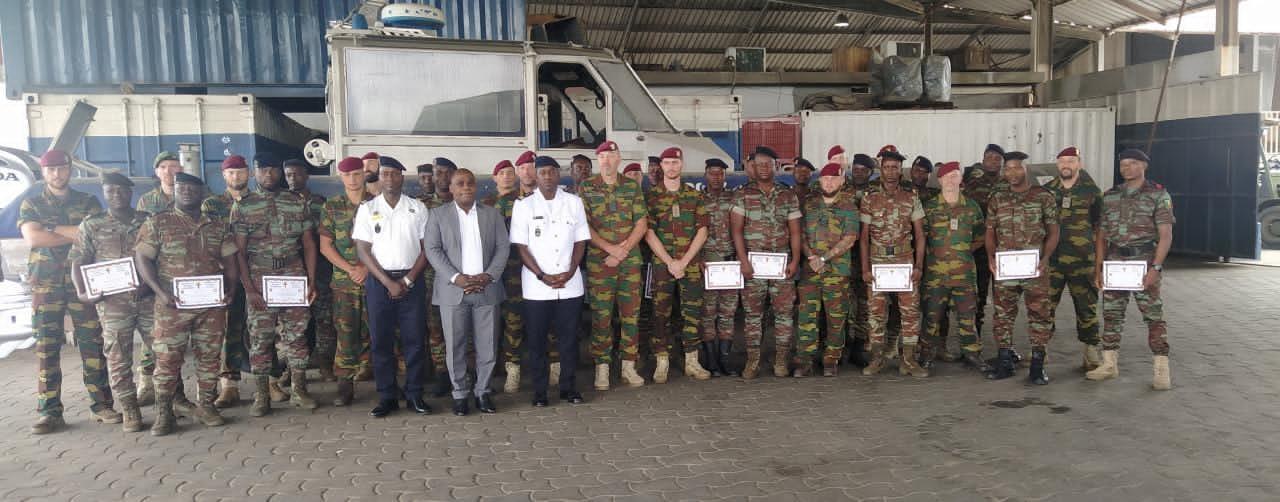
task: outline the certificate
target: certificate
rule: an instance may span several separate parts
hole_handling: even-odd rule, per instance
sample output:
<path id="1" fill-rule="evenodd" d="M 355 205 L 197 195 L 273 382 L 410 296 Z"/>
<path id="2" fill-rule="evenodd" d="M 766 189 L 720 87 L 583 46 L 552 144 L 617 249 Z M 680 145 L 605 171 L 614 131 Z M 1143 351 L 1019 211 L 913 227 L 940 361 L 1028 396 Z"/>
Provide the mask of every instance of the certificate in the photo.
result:
<path id="1" fill-rule="evenodd" d="M 1103 290 L 1130 291 L 1144 291 L 1143 283 L 1147 272 L 1147 261 L 1103 261 Z"/>
<path id="2" fill-rule="evenodd" d="M 90 296 L 107 296 L 135 290 L 140 285 L 132 257 L 118 259 L 83 265 L 81 267 L 81 272 L 87 292 Z"/>
<path id="3" fill-rule="evenodd" d="M 209 275 L 207 276 L 177 277 L 172 279 L 172 287 L 177 308 L 182 309 L 201 309 L 222 306 L 224 302 L 223 295 L 223 275 Z"/>
<path id="4" fill-rule="evenodd" d="M 705 264 L 704 285 L 704 290 L 734 290 L 743 289 L 744 285 L 744 281 L 741 272 L 741 265 L 739 261 L 728 261 L 724 262 L 708 262 Z"/>
<path id="5" fill-rule="evenodd" d="M 753 270 L 753 279 L 779 280 L 786 279 L 786 270 L 788 259 L 788 253 L 776 253 L 748 252 L 748 258 Z"/>
<path id="6" fill-rule="evenodd" d="M 996 259 L 997 263 L 995 280 L 999 281 L 1006 280 L 1027 279 L 1039 277 L 1039 270 L 1040 252 L 1038 248 L 1029 250 L 1005 251 L 996 253 Z"/>
<path id="7" fill-rule="evenodd" d="M 309 306 L 307 299 L 308 282 L 306 276 L 275 276 L 270 275 L 262 277 L 261 291 L 268 308 L 281 307 L 304 307 Z"/>
<path id="8" fill-rule="evenodd" d="M 913 271 L 913 263 L 905 264 L 872 264 L 873 281 L 872 290 L 876 292 L 912 292 L 914 284 L 911 279 Z"/>

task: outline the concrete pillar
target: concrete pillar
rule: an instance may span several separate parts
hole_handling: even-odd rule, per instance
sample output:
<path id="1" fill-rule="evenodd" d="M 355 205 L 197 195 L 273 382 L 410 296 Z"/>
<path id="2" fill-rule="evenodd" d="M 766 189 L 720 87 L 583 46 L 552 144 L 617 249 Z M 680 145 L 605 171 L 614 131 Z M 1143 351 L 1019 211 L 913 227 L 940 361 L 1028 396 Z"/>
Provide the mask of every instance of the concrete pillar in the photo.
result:
<path id="1" fill-rule="evenodd" d="M 1220 76 L 1227 76 L 1239 73 L 1239 60 L 1240 42 L 1238 29 L 1239 25 L 1239 0 L 1215 0 L 1216 17 L 1215 30 L 1215 58 Z"/>
<path id="2" fill-rule="evenodd" d="M 1051 75 L 1052 68 L 1053 40 L 1053 5 L 1052 0 L 1033 0 L 1031 37 L 1032 41 L 1032 71 L 1043 73 L 1047 76 Z"/>

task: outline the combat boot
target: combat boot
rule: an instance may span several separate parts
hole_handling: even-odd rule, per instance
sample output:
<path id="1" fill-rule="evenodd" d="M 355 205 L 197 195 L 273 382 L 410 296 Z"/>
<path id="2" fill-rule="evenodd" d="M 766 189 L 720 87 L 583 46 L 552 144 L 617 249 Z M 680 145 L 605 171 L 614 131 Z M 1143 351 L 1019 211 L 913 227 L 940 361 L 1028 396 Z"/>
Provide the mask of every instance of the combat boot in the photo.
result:
<path id="1" fill-rule="evenodd" d="M 365 364 L 360 366 L 356 373 L 355 378 L 356 381 L 371 381 L 373 378 L 372 368 L 369 364 Z"/>
<path id="2" fill-rule="evenodd" d="M 775 355 L 773 363 L 773 370 L 775 377 L 782 378 L 790 376 L 790 372 L 788 371 L 789 347 L 778 347 L 775 352 Z"/>
<path id="3" fill-rule="evenodd" d="M 340 407 L 348 406 L 352 403 L 354 396 L 354 380 L 349 377 L 340 377 L 337 384 L 337 391 L 336 396 L 333 402 L 333 406 Z"/>
<path id="4" fill-rule="evenodd" d="M 155 395 L 154 379 L 152 375 L 146 374 L 141 372 L 141 368 L 138 368 L 137 397 L 137 404 L 140 406 L 150 405 L 154 403 Z"/>
<path id="5" fill-rule="evenodd" d="M 219 393 L 213 405 L 218 408 L 229 408 L 234 406 L 239 403 L 240 398 L 238 382 L 226 377 L 222 377 L 219 381 Z"/>
<path id="6" fill-rule="evenodd" d="M 669 358 L 669 353 L 656 353 L 655 358 L 656 362 L 653 377 L 654 384 L 663 384 L 667 383 L 670 363 Z"/>
<path id="7" fill-rule="evenodd" d="M 716 367 L 714 342 L 699 342 L 697 353 L 699 365 L 707 371 L 713 377 L 720 375 Z"/>
<path id="8" fill-rule="evenodd" d="M 123 412 L 123 424 L 122 428 L 124 432 L 139 432 L 143 430 L 142 416 L 136 396 L 123 396 L 120 400 L 121 407 Z"/>
<path id="9" fill-rule="evenodd" d="M 849 359 L 849 363 L 856 367 L 862 368 L 867 366 L 869 363 L 869 359 L 866 350 L 866 340 L 862 339 L 855 339 L 850 345 L 851 347 Z"/>
<path id="10" fill-rule="evenodd" d="M 628 386 L 635 387 L 643 386 L 645 383 L 644 379 L 637 373 L 635 367 L 636 361 L 623 360 L 621 370 L 621 378 Z"/>
<path id="11" fill-rule="evenodd" d="M 716 342 L 716 365 L 724 376 L 728 376 L 733 373 L 730 367 L 730 359 L 732 351 L 732 340 L 720 340 Z"/>
<path id="12" fill-rule="evenodd" d="M 761 356 L 759 348 L 748 348 L 746 361 L 742 373 L 742 378 L 749 380 L 757 378 L 759 373 L 760 357 Z"/>
<path id="13" fill-rule="evenodd" d="M 325 365 L 321 364 L 318 370 L 320 381 L 327 382 L 334 382 L 338 380 L 336 376 L 332 365 Z"/>
<path id="14" fill-rule="evenodd" d="M 266 375 L 254 375 L 255 383 L 255 389 L 254 399 L 249 411 L 250 416 L 255 417 L 261 417 L 270 413 L 271 408 L 270 383 L 270 377 Z"/>
<path id="15" fill-rule="evenodd" d="M 172 404 L 176 417 L 193 416 L 196 406 L 185 396 L 185 387 L 181 379 L 179 379 L 175 388 L 175 392 L 172 396 Z"/>
<path id="16" fill-rule="evenodd" d="M 841 356 L 838 354 L 833 356 L 825 356 L 822 361 L 823 367 L 823 377 L 835 377 L 838 373 L 838 367 L 840 362 Z"/>
<path id="17" fill-rule="evenodd" d="M 878 374 L 887 364 L 883 347 L 879 344 L 872 344 L 869 355 L 871 358 L 861 372 L 865 376 L 870 376 Z"/>
<path id="18" fill-rule="evenodd" d="M 813 375 L 813 365 L 810 360 L 806 360 L 797 363 L 792 376 L 794 378 L 805 378 Z"/>
<path id="19" fill-rule="evenodd" d="M 206 426 L 211 427 L 221 426 L 225 424 L 225 420 L 220 414 L 216 406 L 211 403 L 199 405 L 195 413 L 195 417 Z"/>
<path id="20" fill-rule="evenodd" d="M 517 363 L 507 362 L 504 364 L 506 372 L 506 378 L 503 389 L 504 393 L 512 394 L 518 392 L 521 380 L 520 367 Z"/>
<path id="21" fill-rule="evenodd" d="M 313 410 L 319 407 L 317 403 L 308 392 L 305 374 L 305 370 L 297 369 L 291 370 L 292 376 L 291 394 L 290 403 L 295 407 Z"/>
<path id="22" fill-rule="evenodd" d="M 105 408 L 100 411 L 90 411 L 90 418 L 95 421 L 106 424 L 117 424 L 122 422 L 123 416 L 112 408 Z"/>
<path id="23" fill-rule="evenodd" d="M 1152 388 L 1155 390 L 1167 390 L 1171 389 L 1171 378 L 1169 366 L 1169 359 L 1167 355 L 1155 355 L 1153 358 L 1153 373 Z"/>
<path id="24" fill-rule="evenodd" d="M 1102 356 L 1102 363 L 1095 369 L 1086 373 L 1086 379 L 1095 381 L 1099 381 L 1108 379 L 1118 377 L 1118 350 L 1103 350 L 1101 354 Z"/>
<path id="25" fill-rule="evenodd" d="M 1002 348 L 998 352 L 995 365 L 990 370 L 986 372 L 986 378 L 990 380 L 998 380 L 1008 378 L 1013 376 L 1015 371 L 1016 363 L 1014 359 L 1012 349 Z"/>
<path id="26" fill-rule="evenodd" d="M 684 374 L 697 380 L 709 380 L 712 374 L 704 368 L 699 362 L 698 351 L 685 351 L 684 364 Z"/>
<path id="27" fill-rule="evenodd" d="M 1033 348 L 1028 380 L 1035 385 L 1047 385 L 1049 381 L 1044 369 L 1046 357 L 1046 353 L 1044 348 Z"/>
<path id="28" fill-rule="evenodd" d="M 984 374 L 991 371 L 991 367 L 982 357 L 980 352 L 965 352 L 962 357 L 962 361 L 965 367 L 979 372 Z"/>
<path id="29" fill-rule="evenodd" d="M 610 388 L 610 364 L 605 363 L 595 365 L 595 371 L 594 388 L 599 391 L 608 391 Z"/>
<path id="30" fill-rule="evenodd" d="M 558 362 L 553 362 L 549 364 L 548 383 L 549 387 L 558 387 L 561 370 L 561 364 Z"/>
<path id="31" fill-rule="evenodd" d="M 916 345 L 903 345 L 902 350 L 902 357 L 899 366 L 899 372 L 901 376 L 911 376 L 919 378 L 925 378 L 929 376 L 929 370 L 921 366 L 916 359 Z"/>
<path id="32" fill-rule="evenodd" d="M 152 426 L 150 432 L 152 436 L 163 436 L 172 433 L 176 425 L 176 419 L 172 395 L 165 395 L 161 393 L 157 393 L 155 397 L 156 417 L 155 421 Z"/>
<path id="33" fill-rule="evenodd" d="M 65 427 L 66 423 L 62 416 L 42 415 L 30 429 L 30 434 L 37 435 L 49 434 L 60 430 Z"/>
<path id="34" fill-rule="evenodd" d="M 1098 368 L 1102 363 L 1102 359 L 1100 347 L 1096 345 L 1085 344 L 1083 352 L 1082 365 L 1083 371 L 1088 372 Z"/>
<path id="35" fill-rule="evenodd" d="M 272 402 L 283 402 L 289 399 L 289 394 L 282 389 L 280 380 L 283 376 L 279 378 L 273 377 L 269 377 L 268 382 L 268 394 Z"/>

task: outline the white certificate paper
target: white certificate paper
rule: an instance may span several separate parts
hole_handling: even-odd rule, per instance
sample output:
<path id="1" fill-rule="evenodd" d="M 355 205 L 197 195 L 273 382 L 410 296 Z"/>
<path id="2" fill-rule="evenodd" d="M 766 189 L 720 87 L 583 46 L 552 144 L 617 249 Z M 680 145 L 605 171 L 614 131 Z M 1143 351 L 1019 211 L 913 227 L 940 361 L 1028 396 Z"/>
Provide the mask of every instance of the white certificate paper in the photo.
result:
<path id="1" fill-rule="evenodd" d="M 912 292 L 914 284 L 911 280 L 913 269 L 913 264 L 872 264 L 873 281 L 872 290 L 876 292 Z"/>
<path id="2" fill-rule="evenodd" d="M 1103 261 L 1103 289 L 1121 291 L 1144 291 L 1143 285 L 1148 264 L 1144 261 Z"/>
<path id="3" fill-rule="evenodd" d="M 175 301 L 178 309 L 201 309 L 223 306 L 223 275 L 209 275 L 207 276 L 177 277 L 172 279 L 172 285 Z"/>
<path id="4" fill-rule="evenodd" d="M 786 270 L 788 258 L 788 253 L 775 253 L 749 252 L 748 256 L 753 272 L 753 279 L 779 280 L 786 279 Z"/>
<path id="5" fill-rule="evenodd" d="M 269 276 L 262 276 L 261 290 L 268 308 L 281 307 L 304 307 L 309 306 L 307 299 L 307 290 L 308 286 L 307 277 L 303 276 Z"/>
<path id="6" fill-rule="evenodd" d="M 704 277 L 704 290 L 736 290 L 743 289 L 744 285 L 744 280 L 741 271 L 741 265 L 739 261 L 728 261 L 724 262 L 707 262 Z"/>
<path id="7" fill-rule="evenodd" d="M 995 280 L 999 281 L 1006 280 L 1027 279 L 1039 277 L 1039 270 L 1040 252 L 1038 248 L 1029 250 L 1005 251 L 996 253 L 996 259 L 997 263 Z"/>
<path id="8" fill-rule="evenodd" d="M 81 272 L 87 292 L 91 296 L 107 296 L 135 290 L 140 284 L 132 257 L 100 262 L 81 266 Z"/>

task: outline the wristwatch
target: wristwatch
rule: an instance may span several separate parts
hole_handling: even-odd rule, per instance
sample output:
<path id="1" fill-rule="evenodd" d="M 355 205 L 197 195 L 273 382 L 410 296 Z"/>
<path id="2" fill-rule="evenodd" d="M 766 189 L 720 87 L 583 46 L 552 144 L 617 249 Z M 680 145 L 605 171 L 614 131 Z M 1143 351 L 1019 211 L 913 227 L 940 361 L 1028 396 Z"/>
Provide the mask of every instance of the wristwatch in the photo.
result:
<path id="1" fill-rule="evenodd" d="M 56 225 L 52 224 L 44 224 L 43 227 L 44 230 L 50 232 L 54 232 L 56 229 Z"/>
<path id="2" fill-rule="evenodd" d="M 1156 264 L 1151 267 L 1156 271 L 1162 273 L 1164 268 L 1162 264 Z"/>
<path id="3" fill-rule="evenodd" d="M 536 278 L 540 281 L 542 281 L 546 274 L 540 271 L 536 276 Z"/>
<path id="4" fill-rule="evenodd" d="M 406 276 L 402 278 L 402 282 L 406 287 L 410 287 L 411 288 L 413 284 L 413 282 L 410 277 Z"/>
<path id="5" fill-rule="evenodd" d="M 826 263 L 827 260 L 825 256 L 821 256 L 820 254 L 819 258 L 822 263 Z"/>

